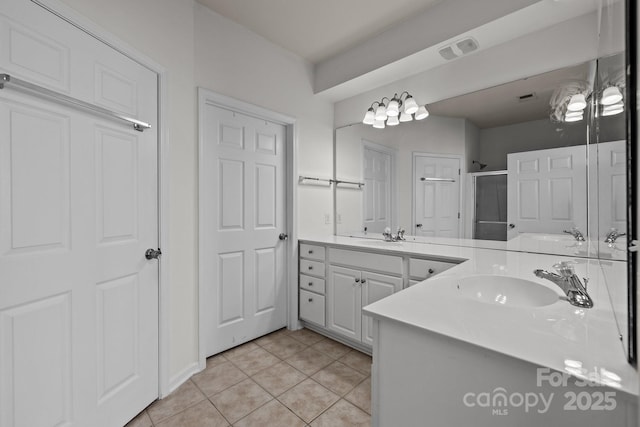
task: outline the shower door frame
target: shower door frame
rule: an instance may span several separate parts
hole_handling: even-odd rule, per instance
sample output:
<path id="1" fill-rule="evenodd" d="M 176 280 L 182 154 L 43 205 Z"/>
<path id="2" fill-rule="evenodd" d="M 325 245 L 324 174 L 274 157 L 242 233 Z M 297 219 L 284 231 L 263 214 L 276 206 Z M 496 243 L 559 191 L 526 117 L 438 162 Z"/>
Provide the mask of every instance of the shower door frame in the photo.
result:
<path id="1" fill-rule="evenodd" d="M 476 183 L 477 177 L 482 176 L 503 175 L 507 175 L 507 169 L 501 170 L 482 172 L 475 172 L 469 173 L 470 177 L 470 194 L 471 192 L 470 208 L 468 217 L 470 222 L 466 225 L 465 229 L 470 230 L 470 238 L 475 240 L 476 218 Z M 506 227 L 506 221 L 505 224 Z"/>

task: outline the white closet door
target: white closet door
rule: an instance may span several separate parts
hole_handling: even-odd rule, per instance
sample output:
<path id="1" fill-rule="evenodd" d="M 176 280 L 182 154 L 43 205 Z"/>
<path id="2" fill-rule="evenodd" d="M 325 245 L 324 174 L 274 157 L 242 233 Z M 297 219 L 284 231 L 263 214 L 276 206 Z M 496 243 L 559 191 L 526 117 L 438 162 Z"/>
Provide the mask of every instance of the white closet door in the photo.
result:
<path id="1" fill-rule="evenodd" d="M 4 0 L 0 5 L 0 72 L 151 123 L 153 128 L 142 133 L 125 124 L 6 86 L 0 93 L 0 426 L 122 426 L 158 396 L 158 261 L 145 259 L 145 249 L 158 247 L 157 202 L 157 82 L 155 74 L 30 1 Z"/>
<path id="2" fill-rule="evenodd" d="M 507 238 L 511 239 L 519 233 L 547 233 L 558 234 L 575 226 L 583 233 L 587 231 L 586 145 L 508 154 L 507 158 L 508 172 L 508 233 Z"/>
<path id="3" fill-rule="evenodd" d="M 413 234 L 418 236 L 459 237 L 460 211 L 460 158 L 421 156 L 414 156 L 414 211 L 415 222 Z"/>
<path id="4" fill-rule="evenodd" d="M 364 166 L 363 171 L 363 177 L 365 185 L 363 189 L 364 206 L 363 213 L 363 223 L 369 232 L 382 233 L 386 227 L 392 227 L 391 212 L 391 163 L 392 159 L 389 153 L 376 150 L 365 145 L 363 148 Z"/>
<path id="5" fill-rule="evenodd" d="M 201 140 L 205 180 L 201 184 L 204 195 L 201 201 L 205 218 L 200 232 L 206 265 L 201 266 L 206 282 L 202 284 L 204 303 L 207 308 L 203 316 L 207 344 L 206 355 L 212 355 L 278 329 L 286 325 L 285 243 L 279 239 L 279 234 L 285 231 L 284 169 L 285 165 L 285 126 L 215 106 L 205 102 L 201 107 Z"/>

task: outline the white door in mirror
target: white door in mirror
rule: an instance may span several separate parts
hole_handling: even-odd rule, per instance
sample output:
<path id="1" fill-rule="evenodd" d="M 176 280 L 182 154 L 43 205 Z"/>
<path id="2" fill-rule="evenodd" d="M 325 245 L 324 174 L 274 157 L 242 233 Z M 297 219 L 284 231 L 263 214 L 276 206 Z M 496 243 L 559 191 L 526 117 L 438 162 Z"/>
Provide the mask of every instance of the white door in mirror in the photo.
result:
<path id="1" fill-rule="evenodd" d="M 412 234 L 418 236 L 443 237 L 459 237 L 460 209 L 460 159 L 456 157 L 446 157 L 422 155 L 415 155 L 414 160 L 414 211 L 415 219 Z"/>
<path id="2" fill-rule="evenodd" d="M 585 145 L 507 154 L 508 172 L 507 223 L 515 225 L 507 229 L 507 238 L 512 239 L 520 233 L 535 233 L 562 234 L 564 230 L 575 228 L 586 234 L 587 223 L 586 149 Z"/>

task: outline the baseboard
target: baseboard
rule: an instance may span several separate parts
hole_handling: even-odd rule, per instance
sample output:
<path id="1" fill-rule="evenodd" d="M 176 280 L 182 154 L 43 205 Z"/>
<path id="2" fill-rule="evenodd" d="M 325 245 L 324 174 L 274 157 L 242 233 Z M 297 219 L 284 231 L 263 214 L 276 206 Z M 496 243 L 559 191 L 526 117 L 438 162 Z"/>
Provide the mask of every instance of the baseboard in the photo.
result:
<path id="1" fill-rule="evenodd" d="M 181 371 L 170 379 L 169 384 L 169 390 L 167 394 L 163 396 L 160 396 L 161 399 L 167 396 L 174 391 L 188 380 L 192 376 L 197 373 L 201 371 L 200 367 L 198 362 L 194 362 L 188 365 Z"/>

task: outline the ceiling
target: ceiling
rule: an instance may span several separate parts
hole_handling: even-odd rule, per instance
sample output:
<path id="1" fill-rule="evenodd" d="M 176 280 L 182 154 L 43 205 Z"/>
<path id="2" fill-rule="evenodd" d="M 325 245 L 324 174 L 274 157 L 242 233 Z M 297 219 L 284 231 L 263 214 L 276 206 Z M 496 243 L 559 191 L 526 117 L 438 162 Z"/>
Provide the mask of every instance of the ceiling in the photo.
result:
<path id="1" fill-rule="evenodd" d="M 197 0 L 203 5 L 247 28 L 276 44 L 314 63 L 318 63 L 347 50 L 399 23 L 415 14 L 444 0 L 304 0 Z"/>
<path id="2" fill-rule="evenodd" d="M 545 73 L 445 100 L 428 105 L 429 112 L 434 115 L 441 116 L 466 118 L 482 129 L 495 127 L 535 120 L 549 118 L 550 114 L 549 102 L 554 90 L 568 83 L 579 81 L 583 82 L 588 80 L 590 70 L 588 64 L 579 65 Z M 519 96 L 535 94 L 526 100 L 520 100 Z"/>

